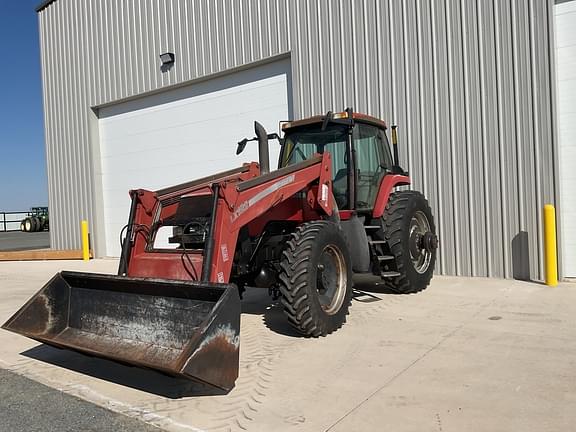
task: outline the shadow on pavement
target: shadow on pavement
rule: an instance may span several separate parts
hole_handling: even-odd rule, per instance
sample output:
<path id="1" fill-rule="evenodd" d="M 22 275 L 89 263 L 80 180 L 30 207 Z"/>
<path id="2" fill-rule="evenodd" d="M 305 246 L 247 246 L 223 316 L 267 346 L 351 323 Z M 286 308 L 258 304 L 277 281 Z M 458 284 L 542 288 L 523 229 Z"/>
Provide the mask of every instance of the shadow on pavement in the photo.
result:
<path id="1" fill-rule="evenodd" d="M 262 316 L 263 321 L 266 327 L 272 331 L 285 336 L 296 337 L 300 338 L 304 337 L 294 329 L 288 322 L 286 317 L 283 312 L 281 304 L 279 300 L 273 300 L 268 294 L 267 289 L 257 288 L 249 288 L 244 292 L 241 304 L 243 314 L 258 315 Z"/>
<path id="2" fill-rule="evenodd" d="M 375 275 L 369 274 L 363 275 L 354 275 L 354 288 L 356 292 L 360 292 L 366 295 L 366 296 L 370 296 L 368 293 L 377 294 L 402 295 L 392 290 L 385 285 L 381 277 Z M 371 296 L 381 300 L 379 297 L 373 295 Z"/>
<path id="3" fill-rule="evenodd" d="M 180 378 L 176 378 L 147 369 L 127 365 L 62 349 L 55 348 L 48 345 L 41 345 L 21 353 L 24 356 L 100 379 L 146 392 L 173 399 L 194 396 L 210 396 L 227 394 L 227 392 L 192 381 Z"/>
<path id="4" fill-rule="evenodd" d="M 303 338 L 304 336 L 297 332 L 289 323 L 283 311 L 283 307 L 279 300 L 272 300 L 266 289 L 258 288 L 249 288 L 245 291 L 241 302 L 242 308 L 242 314 L 261 315 L 264 323 L 270 330 L 285 336 Z M 374 294 L 388 294 L 399 295 L 383 285 L 381 277 L 370 275 L 354 276 L 354 283 L 353 302 L 370 303 L 382 301 L 382 297 Z"/>
<path id="5" fill-rule="evenodd" d="M 24 356 L 100 379 L 135 389 L 173 399 L 194 396 L 210 396 L 227 394 L 224 391 L 189 380 L 173 377 L 151 370 L 123 364 L 108 360 L 89 356 L 69 350 L 60 349 L 44 344 L 21 353 Z M 266 327 L 272 331 L 285 336 L 303 338 L 289 323 L 284 313 L 280 301 L 271 299 L 266 289 L 248 288 L 244 294 L 242 302 L 242 314 L 257 315 L 261 316 Z M 353 302 L 371 303 L 381 301 L 380 296 L 373 294 L 396 294 L 383 286 L 380 278 L 363 276 L 359 279 L 355 278 L 354 287 Z"/>

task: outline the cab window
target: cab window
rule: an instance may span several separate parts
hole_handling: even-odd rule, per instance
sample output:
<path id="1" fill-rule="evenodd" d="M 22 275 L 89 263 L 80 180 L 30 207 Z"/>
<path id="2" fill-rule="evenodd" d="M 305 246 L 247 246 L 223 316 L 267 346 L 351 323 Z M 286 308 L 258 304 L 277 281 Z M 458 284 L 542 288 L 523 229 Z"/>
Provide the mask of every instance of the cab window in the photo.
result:
<path id="1" fill-rule="evenodd" d="M 353 136 L 356 160 L 357 180 L 356 200 L 358 209 L 367 208 L 372 208 L 374 204 L 381 180 L 385 174 L 391 170 L 393 164 L 386 136 L 383 130 L 377 127 L 361 123 L 357 123 L 354 129 Z"/>
<path id="2" fill-rule="evenodd" d="M 287 134 L 284 145 L 282 160 L 282 166 L 290 165 L 301 162 L 309 158 L 315 153 L 323 153 L 326 151 L 331 154 L 331 158 L 333 181 L 333 193 L 339 208 L 343 209 L 347 207 L 347 159 L 346 155 L 347 127 L 340 125 L 329 125 L 324 131 L 319 128 L 298 130 Z"/>

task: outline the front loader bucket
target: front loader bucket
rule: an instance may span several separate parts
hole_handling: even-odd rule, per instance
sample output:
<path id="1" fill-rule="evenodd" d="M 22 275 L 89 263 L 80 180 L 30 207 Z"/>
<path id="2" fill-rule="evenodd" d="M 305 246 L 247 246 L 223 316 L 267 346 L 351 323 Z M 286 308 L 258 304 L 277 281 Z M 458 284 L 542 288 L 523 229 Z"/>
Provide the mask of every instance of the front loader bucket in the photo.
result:
<path id="1" fill-rule="evenodd" d="M 231 390 L 238 375 L 240 316 L 240 299 L 235 285 L 153 279 L 146 279 L 73 272 L 62 272 L 57 274 L 14 315 L 4 324 L 2 328 L 60 348 L 66 348 L 129 364 L 155 369 L 171 375 L 185 377 L 226 390 Z"/>

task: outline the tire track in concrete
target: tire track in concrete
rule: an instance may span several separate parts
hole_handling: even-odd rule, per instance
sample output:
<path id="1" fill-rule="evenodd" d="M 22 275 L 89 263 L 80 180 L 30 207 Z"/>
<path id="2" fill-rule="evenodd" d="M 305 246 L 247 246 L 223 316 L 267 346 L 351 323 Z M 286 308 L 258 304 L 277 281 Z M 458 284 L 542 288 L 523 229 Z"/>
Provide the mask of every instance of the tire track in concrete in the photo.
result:
<path id="1" fill-rule="evenodd" d="M 248 430 L 255 417 L 265 402 L 268 393 L 274 382 L 276 364 L 289 347 L 296 343 L 299 339 L 290 339 L 279 336 L 266 326 L 264 315 L 260 319 L 249 322 L 241 329 L 240 362 L 240 373 L 235 387 L 227 396 L 211 398 L 202 401 L 198 408 L 207 413 L 211 413 L 211 420 L 202 425 L 203 429 L 210 432 L 234 432 Z"/>
<path id="2" fill-rule="evenodd" d="M 51 386 L 59 386 L 64 391 L 92 401 L 112 410 L 170 430 L 200 430 L 214 432 L 237 432 L 247 430 L 263 407 L 274 383 L 278 361 L 289 349 L 303 347 L 307 344 L 322 342 L 306 339 L 287 337 L 276 333 L 267 326 L 266 315 L 247 315 L 243 320 L 241 331 L 240 374 L 235 387 L 227 396 L 217 396 L 189 397 L 177 400 L 166 398 L 160 399 L 156 396 L 147 396 L 129 405 L 118 401 L 109 401 L 86 386 L 70 383 L 63 386 L 59 383 L 51 383 Z M 403 300 L 399 296 L 379 295 L 380 300 L 368 303 L 355 301 L 348 317 L 349 325 L 356 327 L 362 327 L 375 324 L 375 318 Z M 364 338 L 358 338 L 351 343 L 331 367 L 331 374 L 339 374 L 349 360 L 360 353 L 365 342 Z M 39 368 L 38 362 L 30 359 L 23 359 L 13 368 L 24 375 L 30 375 L 31 366 L 35 370 L 49 370 L 52 366 L 44 365 Z M 178 413 L 183 410 L 198 412 L 198 418 L 194 420 L 195 427 L 190 427 L 178 420 Z"/>
<path id="3" fill-rule="evenodd" d="M 403 301 L 395 295 L 380 294 L 376 295 L 357 291 L 348 316 L 347 321 L 339 332 L 345 332 L 347 326 L 352 326 L 356 328 L 361 328 L 369 326 L 379 326 L 375 319 L 383 313 Z M 327 363 L 327 376 L 341 376 L 343 369 L 353 363 L 358 356 L 362 354 L 364 348 L 369 341 L 365 338 L 354 338 L 346 347 L 344 351 L 339 353 L 334 363 Z M 318 395 L 324 391 L 327 385 L 320 385 L 311 390 L 310 397 L 313 401 Z M 375 300 L 366 302 L 358 300 L 360 296 Z"/>

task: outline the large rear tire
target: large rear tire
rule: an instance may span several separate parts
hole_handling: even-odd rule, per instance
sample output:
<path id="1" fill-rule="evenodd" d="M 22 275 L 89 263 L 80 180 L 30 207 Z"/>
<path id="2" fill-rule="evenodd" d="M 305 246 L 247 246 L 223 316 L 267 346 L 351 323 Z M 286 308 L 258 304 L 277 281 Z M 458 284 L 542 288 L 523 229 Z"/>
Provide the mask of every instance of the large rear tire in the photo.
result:
<path id="1" fill-rule="evenodd" d="M 311 337 L 324 336 L 338 329 L 345 322 L 352 296 L 352 265 L 348 246 L 342 230 L 337 224 L 327 221 L 317 221 L 301 224 L 288 242 L 281 261 L 280 288 L 285 313 L 289 321 L 298 332 Z"/>
<path id="2" fill-rule="evenodd" d="M 431 209 L 424 195 L 415 191 L 400 191 L 393 193 L 390 197 L 382 219 L 383 225 L 383 233 L 391 252 L 395 259 L 397 270 L 400 275 L 386 282 L 386 286 L 399 293 L 405 294 L 419 292 L 428 286 L 432 278 L 436 259 L 436 254 L 438 243 L 434 221 Z"/>

